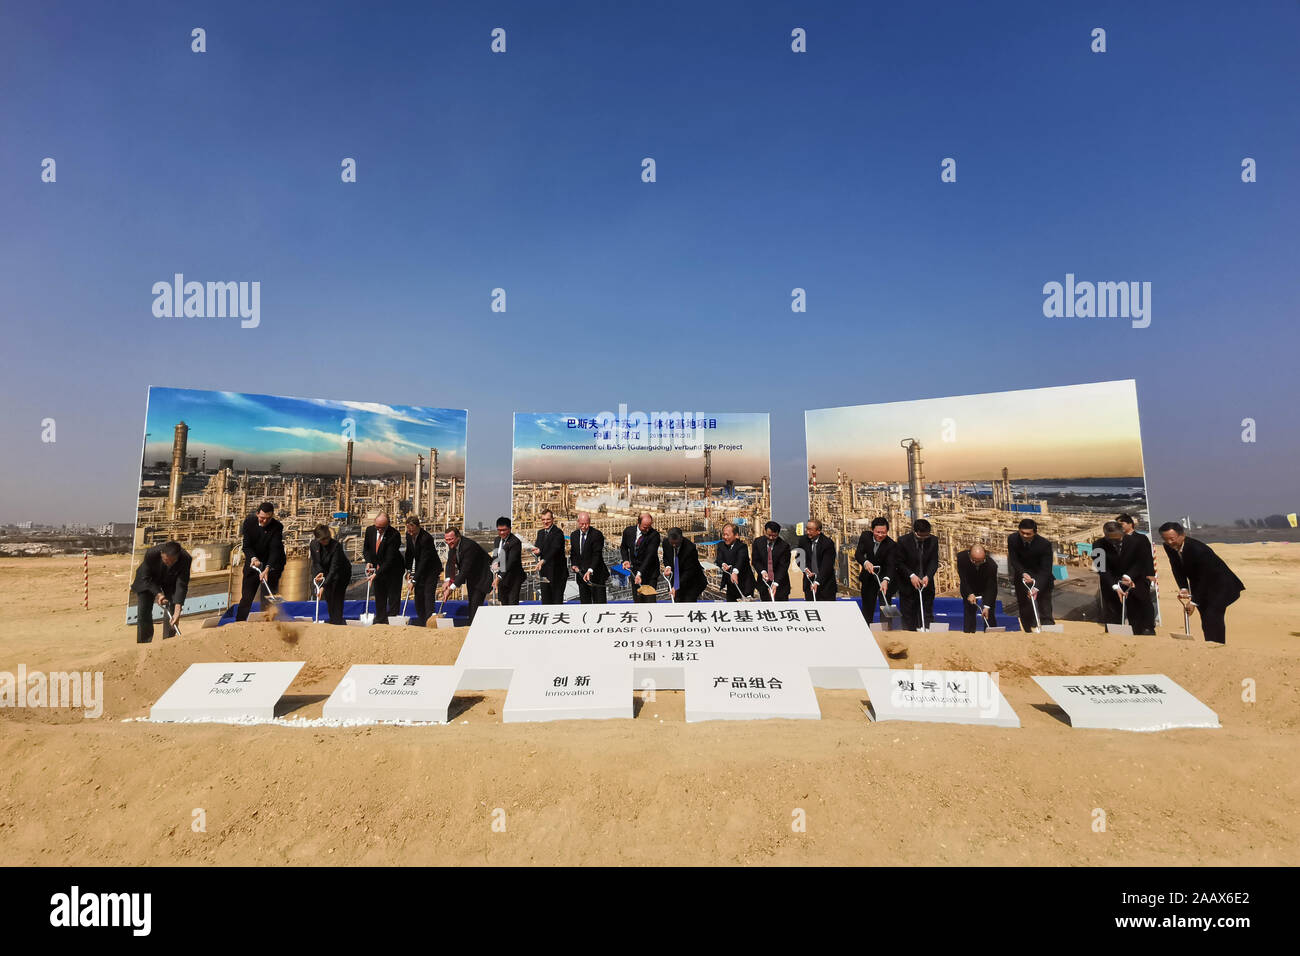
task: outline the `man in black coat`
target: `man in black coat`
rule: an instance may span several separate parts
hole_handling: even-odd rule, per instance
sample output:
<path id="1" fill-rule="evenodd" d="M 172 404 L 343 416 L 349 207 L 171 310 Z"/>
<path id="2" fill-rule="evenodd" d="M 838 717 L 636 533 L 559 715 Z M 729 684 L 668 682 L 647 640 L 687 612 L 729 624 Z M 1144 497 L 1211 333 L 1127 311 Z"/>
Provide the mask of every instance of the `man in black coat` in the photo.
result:
<path id="1" fill-rule="evenodd" d="M 568 565 L 565 544 L 565 537 L 561 529 L 555 524 L 553 512 L 547 508 L 540 515 L 542 526 L 537 533 L 532 551 L 539 561 L 538 572 L 540 587 L 540 603 L 544 605 L 563 604 L 565 589 L 568 577 Z"/>
<path id="2" fill-rule="evenodd" d="M 935 589 L 935 582 L 939 561 L 938 540 L 933 536 L 931 523 L 926 519 L 920 518 L 913 522 L 913 531 L 899 538 L 893 553 L 895 574 L 898 581 L 900 614 L 903 630 L 916 631 L 923 623 L 927 630 L 933 622 Z"/>
<path id="3" fill-rule="evenodd" d="M 761 601 L 788 601 L 791 588 L 789 573 L 791 545 L 780 537 L 781 525 L 771 520 L 765 523 L 763 535 L 755 539 L 752 548 L 752 566 L 756 573 L 756 588 Z"/>
<path id="4" fill-rule="evenodd" d="M 401 552 L 402 536 L 396 529 L 391 527 L 388 514 L 380 510 L 371 527 L 365 531 L 363 546 L 363 554 L 366 565 L 366 574 L 371 580 L 375 603 L 374 624 L 386 624 L 390 614 L 400 615 L 401 595 L 404 573 L 404 562 Z"/>
<path id="5" fill-rule="evenodd" d="M 459 528 L 451 527 L 445 532 L 444 537 L 448 550 L 445 580 L 442 595 L 444 601 L 448 600 L 453 587 L 467 587 L 468 617 L 470 623 L 492 587 L 492 575 L 489 555 L 478 543 L 461 535 Z"/>
<path id="6" fill-rule="evenodd" d="M 137 643 L 151 643 L 153 635 L 153 606 L 157 604 L 163 607 L 163 639 L 174 637 L 174 626 L 180 617 L 189 586 L 192 558 L 177 541 L 168 541 L 147 550 L 141 563 L 138 567 L 131 588 L 137 599 Z"/>
<path id="7" fill-rule="evenodd" d="M 836 576 L 836 547 L 833 541 L 823 534 L 820 521 L 814 518 L 805 523 L 807 533 L 799 538 L 796 547 L 801 548 L 805 556 L 805 571 L 803 577 L 803 589 L 806 601 L 835 601 L 837 587 Z"/>
<path id="8" fill-rule="evenodd" d="M 638 523 L 625 529 L 622 535 L 620 550 L 623 570 L 630 575 L 634 603 L 655 603 L 657 596 L 639 594 L 640 586 L 657 586 L 660 574 L 659 556 L 660 536 L 658 531 L 653 528 L 653 516 L 648 512 L 643 512 L 639 517 Z"/>
<path id="9" fill-rule="evenodd" d="M 706 586 L 706 580 L 695 543 L 684 537 L 680 528 L 673 527 L 668 531 L 663 557 L 670 590 L 676 603 L 693 603 L 698 601 Z"/>
<path id="10" fill-rule="evenodd" d="M 1186 535 L 1183 526 L 1174 522 L 1168 522 L 1159 529 L 1172 570 L 1180 589 L 1179 600 L 1192 614 L 1199 608 L 1205 641 L 1221 644 L 1226 643 L 1226 629 L 1225 616 L 1227 607 L 1238 599 L 1245 587 L 1237 576 L 1207 544 Z"/>
<path id="11" fill-rule="evenodd" d="M 498 603 L 504 606 L 517 606 L 520 602 L 520 594 L 525 575 L 522 564 L 522 541 L 512 533 L 511 519 L 505 515 L 497 519 L 498 542 L 494 551 L 492 564 Z"/>
<path id="12" fill-rule="evenodd" d="M 283 526 L 274 516 L 274 505 L 268 501 L 262 503 L 255 512 L 244 520 L 241 529 L 243 568 L 240 599 L 235 621 L 247 620 L 253 601 L 266 594 L 263 584 L 274 594 L 286 562 L 286 556 L 283 541 Z"/>
<path id="13" fill-rule="evenodd" d="M 1139 551 L 1143 546 L 1130 536 L 1126 536 L 1119 521 L 1108 521 L 1103 524 L 1103 537 L 1093 543 L 1093 567 L 1098 573 L 1099 590 L 1105 624 L 1130 624 L 1135 634 L 1144 632 L 1139 630 L 1139 622 L 1145 620 L 1144 605 L 1149 606 L 1149 583 L 1144 574 L 1149 562 L 1143 562 Z"/>
<path id="14" fill-rule="evenodd" d="M 1136 530 L 1136 520 L 1130 514 L 1122 513 L 1116 519 L 1122 527 L 1126 542 L 1137 546 L 1132 549 L 1131 564 L 1123 572 L 1131 575 L 1135 586 L 1130 595 L 1128 617 L 1135 634 L 1154 635 L 1156 618 L 1156 575 L 1154 549 L 1150 538 Z"/>
<path id="15" fill-rule="evenodd" d="M 322 523 L 313 529 L 313 540 L 309 548 L 311 571 L 314 583 L 320 590 L 319 598 L 326 602 L 328 624 L 345 625 L 343 608 L 347 589 L 351 582 L 352 570 L 350 561 L 342 544 L 333 538 L 329 526 Z"/>
<path id="16" fill-rule="evenodd" d="M 754 580 L 749 557 L 749 550 L 739 535 L 739 528 L 733 523 L 727 523 L 722 530 L 722 541 L 717 545 L 715 557 L 721 575 L 726 601 L 731 602 L 737 601 L 752 594 L 754 587 Z"/>
<path id="17" fill-rule="evenodd" d="M 577 528 L 570 536 L 570 565 L 577 582 L 580 604 L 607 603 L 606 588 L 610 573 L 604 559 L 604 537 L 600 530 L 591 527 L 590 513 L 584 511 L 577 514 Z"/>
<path id="18" fill-rule="evenodd" d="M 978 543 L 958 553 L 955 560 L 959 581 L 959 591 L 963 601 L 964 620 L 962 629 L 966 633 L 975 633 L 977 629 L 977 598 L 982 602 L 985 628 L 998 626 L 996 618 L 995 607 L 997 598 L 998 570 L 996 563 L 988 554 L 984 545 Z"/>
<path id="19" fill-rule="evenodd" d="M 1014 585 L 1021 625 L 1024 632 L 1033 632 L 1037 626 L 1033 601 L 1037 604 L 1039 619 L 1042 625 L 1054 624 L 1052 601 L 1054 585 L 1053 567 L 1055 562 L 1054 549 L 1050 541 L 1037 534 L 1037 525 L 1033 519 L 1025 518 L 1020 521 L 1017 532 L 1010 534 L 1007 542 L 1009 571 Z"/>
<path id="20" fill-rule="evenodd" d="M 888 535 L 889 525 L 887 518 L 877 517 L 871 523 L 870 530 L 862 532 L 853 557 L 861 565 L 860 582 L 861 603 L 864 617 L 869 624 L 874 620 L 877 608 L 883 603 L 888 604 L 899 590 L 892 580 L 893 558 L 896 542 Z"/>
<path id="21" fill-rule="evenodd" d="M 432 535 L 422 528 L 418 517 L 412 514 L 406 520 L 404 567 L 413 590 L 417 625 L 423 627 L 434 610 L 438 582 L 443 570 L 442 562 Z"/>

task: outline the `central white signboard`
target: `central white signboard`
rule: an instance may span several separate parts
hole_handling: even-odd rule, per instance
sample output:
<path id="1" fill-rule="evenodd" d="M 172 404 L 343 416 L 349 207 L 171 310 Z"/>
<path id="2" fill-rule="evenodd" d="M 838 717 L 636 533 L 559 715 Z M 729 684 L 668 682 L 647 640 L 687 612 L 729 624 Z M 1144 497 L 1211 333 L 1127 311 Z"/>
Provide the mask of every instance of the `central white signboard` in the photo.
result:
<path id="1" fill-rule="evenodd" d="M 575 674 L 594 661 L 630 663 L 636 688 L 687 689 L 687 673 L 698 671 L 712 679 L 740 660 L 755 674 L 783 673 L 792 667 L 804 668 L 812 685 L 825 688 L 862 689 L 859 669 L 889 667 L 855 602 L 822 602 L 736 602 L 523 606 L 483 606 L 478 610 L 456 662 L 462 673 L 459 691 L 509 688 L 513 669 L 529 661 Z"/>
<path id="2" fill-rule="evenodd" d="M 1067 714 L 1073 727 L 1117 729 L 1139 731 L 1157 731 L 1178 728 L 1219 728 L 1220 724 L 1216 714 L 1187 691 L 1163 674 L 1057 677 L 1037 677 L 1033 678 Z"/>
<path id="3" fill-rule="evenodd" d="M 150 719 L 156 721 L 215 720 L 235 720 L 246 717 L 272 719 L 276 705 L 303 666 L 303 662 L 256 662 L 252 663 L 195 663 L 190 666 L 151 708 Z"/>

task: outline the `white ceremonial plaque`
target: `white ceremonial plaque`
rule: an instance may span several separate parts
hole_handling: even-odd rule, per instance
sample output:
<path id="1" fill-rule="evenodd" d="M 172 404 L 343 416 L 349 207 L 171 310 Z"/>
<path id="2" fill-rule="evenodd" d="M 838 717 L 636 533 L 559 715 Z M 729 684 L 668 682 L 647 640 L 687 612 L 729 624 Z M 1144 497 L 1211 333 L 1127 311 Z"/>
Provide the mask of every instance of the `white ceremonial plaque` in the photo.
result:
<path id="1" fill-rule="evenodd" d="M 523 662 L 514 670 L 503 708 L 502 722 L 519 722 L 582 719 L 632 718 L 634 702 L 632 664 L 614 659 L 594 659 L 577 666 L 572 660 L 560 661 L 553 659 Z"/>
<path id="2" fill-rule="evenodd" d="M 687 673 L 697 669 L 713 677 L 721 661 L 744 660 L 756 674 L 794 666 L 805 668 L 814 687 L 861 689 L 860 668 L 888 668 L 887 662 L 855 601 L 819 602 L 730 602 L 525 606 L 483 606 L 477 612 L 456 662 L 461 671 L 460 691 L 508 688 L 512 671 L 526 661 L 572 673 L 601 661 L 631 663 L 635 687 L 685 690 Z"/>
<path id="3" fill-rule="evenodd" d="M 1033 678 L 1067 714 L 1073 727 L 1115 729 L 1139 731 L 1157 731 L 1178 728 L 1219 728 L 1220 724 L 1216 713 L 1162 673 L 1141 675 L 1127 675 L 1060 677 L 1037 677 Z"/>
<path id="4" fill-rule="evenodd" d="M 685 721 L 690 722 L 713 720 L 769 719 L 820 719 L 820 710 L 807 668 L 794 664 L 767 667 L 749 657 L 726 659 L 718 658 L 712 671 L 693 667 L 686 671 L 685 704 Z"/>
<path id="5" fill-rule="evenodd" d="M 1001 692 L 997 681 L 988 672 L 947 671 L 913 668 L 884 671 L 864 669 L 861 673 L 870 701 L 865 713 L 874 721 L 894 720 L 959 723 L 1003 727 L 1020 727 L 1020 720 Z"/>
<path id="6" fill-rule="evenodd" d="M 192 663 L 151 708 L 150 719 L 156 721 L 180 721 L 206 719 L 273 718 L 276 705 L 303 666 L 303 662 L 256 662 L 252 663 Z"/>
<path id="7" fill-rule="evenodd" d="M 447 723 L 448 709 L 455 692 L 458 675 L 454 666 L 400 664 L 396 665 L 352 665 L 324 705 L 321 715 L 327 719 L 366 721 L 402 721 Z"/>

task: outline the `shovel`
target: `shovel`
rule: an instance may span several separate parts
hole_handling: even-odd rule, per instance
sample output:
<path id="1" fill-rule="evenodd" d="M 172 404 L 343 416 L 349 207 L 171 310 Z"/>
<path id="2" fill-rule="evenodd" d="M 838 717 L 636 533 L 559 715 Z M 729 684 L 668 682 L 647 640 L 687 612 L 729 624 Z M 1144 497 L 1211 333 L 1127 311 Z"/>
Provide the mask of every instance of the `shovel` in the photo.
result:
<path id="1" fill-rule="evenodd" d="M 369 610 L 372 584 L 372 578 L 367 576 L 367 587 L 365 605 L 366 611 L 360 614 L 356 623 L 361 626 L 368 626 L 373 625 L 375 617 L 375 613 Z"/>
<path id="2" fill-rule="evenodd" d="M 322 590 L 322 586 L 313 583 L 315 594 L 314 613 L 311 619 L 311 623 L 319 623 L 319 603 Z M 309 620 L 305 615 L 295 615 L 293 620 L 305 622 Z"/>
<path id="3" fill-rule="evenodd" d="M 1172 633 L 1171 636 L 1177 639 L 1184 640 L 1191 640 L 1193 637 L 1190 624 L 1190 615 L 1191 598 L 1189 590 L 1187 603 L 1183 603 L 1184 631 L 1182 634 Z"/>
<path id="4" fill-rule="evenodd" d="M 977 597 L 976 604 L 979 618 L 983 625 L 982 632 L 987 633 L 991 632 L 998 633 L 1006 632 L 1005 626 L 998 626 L 990 627 L 988 624 L 987 612 L 988 608 L 982 604 L 982 598 Z"/>
<path id="5" fill-rule="evenodd" d="M 1127 599 L 1128 589 L 1123 588 L 1122 584 L 1118 587 L 1121 604 L 1121 621 L 1119 625 L 1109 624 L 1105 625 L 1107 633 L 1123 635 L 1124 636 L 1133 636 L 1133 631 L 1132 626 L 1127 624 L 1126 612 L 1127 608 Z"/>
<path id="6" fill-rule="evenodd" d="M 168 637 L 166 632 L 170 628 L 172 635 L 178 637 L 183 635 L 177 623 L 169 623 L 170 619 L 168 611 L 172 606 L 171 602 L 165 600 L 162 606 L 164 610 L 163 627 L 163 634 L 164 638 Z"/>
<path id="7" fill-rule="evenodd" d="M 407 609 L 411 594 L 414 589 L 414 578 L 413 576 L 408 586 L 404 585 L 403 589 L 404 597 L 400 615 L 390 617 L 388 623 L 397 626 L 405 626 L 409 624 L 410 619 L 407 615 Z"/>
<path id="8" fill-rule="evenodd" d="M 1030 590 L 1036 585 L 1027 585 L 1026 591 L 1030 598 L 1035 617 L 1036 625 L 1034 629 L 1034 633 L 1042 633 L 1046 632 L 1057 633 L 1063 633 L 1063 625 L 1055 624 L 1043 626 L 1041 620 L 1036 600 Z"/>

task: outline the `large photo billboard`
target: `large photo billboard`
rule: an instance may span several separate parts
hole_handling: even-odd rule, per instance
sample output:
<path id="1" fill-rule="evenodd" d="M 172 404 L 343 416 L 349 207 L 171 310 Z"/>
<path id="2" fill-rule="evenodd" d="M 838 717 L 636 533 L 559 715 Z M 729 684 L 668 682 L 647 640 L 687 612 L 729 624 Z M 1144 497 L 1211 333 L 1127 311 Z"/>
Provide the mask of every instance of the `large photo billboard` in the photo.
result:
<path id="1" fill-rule="evenodd" d="M 958 593 L 957 555 L 979 544 L 993 557 L 1006 586 L 1008 539 L 1028 517 L 1052 546 L 1057 616 L 1098 620 L 1097 580 L 1092 552 L 1106 522 L 1126 513 L 1135 519 L 1135 531 L 1151 535 L 1135 382 L 1126 380 L 806 411 L 809 513 L 837 543 L 839 584 L 858 595 L 861 567 L 854 555 L 877 519 L 884 518 L 894 540 L 910 531 L 917 519 L 927 519 L 938 545 L 938 568 L 933 585 L 940 596 Z"/>
<path id="2" fill-rule="evenodd" d="M 379 512 L 387 513 L 396 528 L 407 515 L 417 515 L 430 528 L 463 524 L 467 417 L 465 410 L 161 387 L 149 388 L 137 505 L 134 558 L 137 567 L 151 547 L 175 540 L 184 548 L 191 562 L 186 612 L 211 611 L 227 606 L 239 590 L 241 527 L 267 501 L 283 528 L 284 565 L 275 582 L 277 595 L 293 602 L 310 599 L 312 591 L 308 552 L 316 526 L 326 524 L 352 561 L 353 578 L 348 597 L 365 597 L 361 537 Z M 134 622 L 137 608 L 132 597 L 127 619 Z"/>
<path id="3" fill-rule="evenodd" d="M 726 525 L 733 525 L 747 546 L 771 517 L 769 417 L 766 413 L 640 412 L 622 408 L 617 412 L 515 413 L 514 421 L 513 477 L 511 515 L 515 532 L 527 546 L 548 510 L 566 535 L 576 527 L 578 515 L 585 512 L 604 537 L 607 563 L 617 571 L 620 536 L 646 512 L 660 533 L 676 527 L 697 547 L 709 584 L 701 599 L 722 598 L 713 557 Z M 610 583 L 609 600 L 628 598 L 631 589 L 616 574 Z M 566 599 L 576 597 L 576 584 L 571 583 Z"/>

